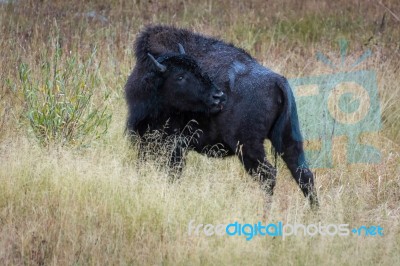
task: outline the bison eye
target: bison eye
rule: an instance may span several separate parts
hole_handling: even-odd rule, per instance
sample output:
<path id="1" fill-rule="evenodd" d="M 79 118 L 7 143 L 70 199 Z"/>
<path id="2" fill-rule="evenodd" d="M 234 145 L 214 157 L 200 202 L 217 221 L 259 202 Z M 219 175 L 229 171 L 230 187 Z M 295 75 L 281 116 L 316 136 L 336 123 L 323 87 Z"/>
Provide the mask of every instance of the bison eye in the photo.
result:
<path id="1" fill-rule="evenodd" d="M 177 80 L 180 81 L 184 80 L 183 79 L 183 76 L 178 76 Z"/>

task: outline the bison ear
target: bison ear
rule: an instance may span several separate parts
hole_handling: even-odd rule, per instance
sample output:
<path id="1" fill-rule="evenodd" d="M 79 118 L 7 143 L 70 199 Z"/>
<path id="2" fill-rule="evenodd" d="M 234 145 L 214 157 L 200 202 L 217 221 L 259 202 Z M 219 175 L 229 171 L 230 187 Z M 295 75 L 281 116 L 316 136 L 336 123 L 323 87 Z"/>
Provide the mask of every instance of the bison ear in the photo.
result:
<path id="1" fill-rule="evenodd" d="M 178 45 L 179 53 L 182 55 L 186 54 L 185 53 L 185 51 L 183 47 L 179 42 Z"/>
<path id="2" fill-rule="evenodd" d="M 167 69 L 168 68 L 164 65 L 160 63 L 149 53 L 146 55 L 148 55 L 152 62 L 156 65 L 157 69 L 161 72 L 165 72 Z"/>

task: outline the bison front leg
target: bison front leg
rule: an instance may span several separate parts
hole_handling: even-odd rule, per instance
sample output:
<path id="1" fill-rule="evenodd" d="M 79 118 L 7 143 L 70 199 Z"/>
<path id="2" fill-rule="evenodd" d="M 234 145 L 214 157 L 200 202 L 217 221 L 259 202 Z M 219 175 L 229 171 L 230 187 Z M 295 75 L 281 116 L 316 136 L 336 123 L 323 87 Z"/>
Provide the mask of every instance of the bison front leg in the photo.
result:
<path id="1" fill-rule="evenodd" d="M 248 173 L 256 178 L 260 183 L 262 188 L 266 191 L 268 195 L 273 195 L 273 191 L 276 183 L 276 169 L 267 161 L 263 143 L 248 145 L 242 145 L 238 152 L 238 155 L 242 162 L 245 168 Z"/>
<path id="2" fill-rule="evenodd" d="M 184 144 L 179 141 L 174 145 L 170 158 L 169 163 L 170 174 L 175 178 L 179 178 L 182 172 L 185 162 L 185 157 L 187 148 Z"/>
<path id="3" fill-rule="evenodd" d="M 296 181 L 303 193 L 305 197 L 309 199 L 312 208 L 317 208 L 319 204 L 316 191 L 314 184 L 314 177 L 312 173 L 308 167 L 305 157 L 303 147 L 303 142 L 291 140 L 285 139 L 283 153 L 282 157 L 290 171 L 293 177 Z"/>

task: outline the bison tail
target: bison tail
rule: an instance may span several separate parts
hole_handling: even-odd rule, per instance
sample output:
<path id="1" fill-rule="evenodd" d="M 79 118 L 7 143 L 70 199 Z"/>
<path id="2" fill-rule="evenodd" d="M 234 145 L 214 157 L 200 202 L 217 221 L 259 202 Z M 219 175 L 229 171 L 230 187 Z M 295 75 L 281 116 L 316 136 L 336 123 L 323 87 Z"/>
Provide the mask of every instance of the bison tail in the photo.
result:
<path id="1" fill-rule="evenodd" d="M 283 139 L 284 135 L 289 133 L 286 131 L 290 131 L 292 140 L 302 142 L 302 137 L 300 132 L 300 128 L 296 105 L 296 104 L 293 92 L 286 78 L 281 77 L 277 83 L 277 85 L 281 91 L 283 96 L 283 108 L 281 113 L 277 119 L 272 129 L 271 141 L 276 153 L 283 154 Z"/>

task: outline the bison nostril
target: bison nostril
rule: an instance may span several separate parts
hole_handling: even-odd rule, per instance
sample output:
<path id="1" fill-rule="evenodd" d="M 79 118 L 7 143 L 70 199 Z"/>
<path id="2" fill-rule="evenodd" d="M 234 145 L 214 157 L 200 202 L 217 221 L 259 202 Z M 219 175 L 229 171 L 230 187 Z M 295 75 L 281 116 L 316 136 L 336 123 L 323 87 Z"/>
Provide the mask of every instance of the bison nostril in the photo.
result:
<path id="1" fill-rule="evenodd" d="M 219 92 L 213 95 L 214 100 L 215 99 L 218 99 L 222 97 L 224 94 L 222 91 L 219 91 Z"/>

